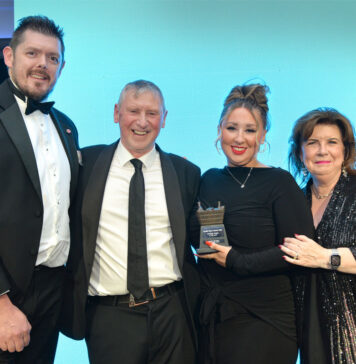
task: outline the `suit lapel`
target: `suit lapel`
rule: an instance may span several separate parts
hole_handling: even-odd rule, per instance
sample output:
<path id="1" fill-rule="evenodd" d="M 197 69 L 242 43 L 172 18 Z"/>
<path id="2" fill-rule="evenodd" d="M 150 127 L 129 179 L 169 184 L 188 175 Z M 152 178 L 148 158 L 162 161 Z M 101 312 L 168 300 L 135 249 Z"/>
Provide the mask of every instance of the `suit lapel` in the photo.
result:
<path id="1" fill-rule="evenodd" d="M 87 242 L 83 246 L 83 252 L 86 271 L 88 280 L 90 273 L 88 270 L 88 265 L 92 266 L 93 257 L 95 250 L 98 229 L 102 205 L 106 183 L 112 160 L 115 151 L 118 143 L 118 141 L 102 150 L 95 163 L 88 178 L 88 183 L 85 189 L 83 198 L 82 211 L 83 235 L 83 242 Z"/>
<path id="2" fill-rule="evenodd" d="M 172 230 L 173 240 L 175 245 L 178 263 L 181 270 L 183 266 L 184 254 L 186 235 L 186 230 L 185 215 L 182 201 L 181 190 L 175 168 L 168 154 L 164 152 L 157 146 L 156 147 L 160 154 L 165 194 L 169 218 Z"/>
<path id="3" fill-rule="evenodd" d="M 74 194 L 78 176 L 79 166 L 78 162 L 77 149 L 72 135 L 72 131 L 68 132 L 68 128 L 65 132 L 63 129 L 63 124 L 60 122 L 55 109 L 51 110 L 50 115 L 60 137 L 70 165 L 71 172 L 70 193 L 72 199 Z"/>
<path id="4" fill-rule="evenodd" d="M 40 199 L 42 200 L 40 182 L 38 174 L 37 165 L 33 149 L 30 138 L 21 113 L 19 109 L 16 101 L 8 85 L 9 80 L 5 80 L 0 86 L 0 109 L 4 109 L 4 111 L 0 113 L 0 119 L 18 151 L 20 155 L 29 176 Z M 65 133 L 55 110 L 50 113 L 53 122 L 58 132 L 67 155 L 71 170 L 71 184 L 70 189 L 72 198 L 73 196 L 78 175 L 78 165 L 75 142 L 68 139 L 73 138 L 73 136 Z"/>
<path id="5" fill-rule="evenodd" d="M 9 136 L 17 149 L 26 169 L 28 174 L 37 193 L 41 201 L 42 200 L 40 182 L 37 167 L 36 161 L 31 141 L 29 136 L 21 113 L 15 100 L 14 102 L 0 114 L 0 119 L 4 126 Z"/>

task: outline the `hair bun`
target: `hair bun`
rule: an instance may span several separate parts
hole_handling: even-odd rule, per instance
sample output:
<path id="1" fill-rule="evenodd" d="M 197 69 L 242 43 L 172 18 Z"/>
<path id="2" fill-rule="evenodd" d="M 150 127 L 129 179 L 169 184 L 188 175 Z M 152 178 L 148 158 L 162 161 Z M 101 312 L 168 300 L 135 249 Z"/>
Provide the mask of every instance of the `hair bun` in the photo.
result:
<path id="1" fill-rule="evenodd" d="M 231 90 L 229 94 L 226 98 L 224 102 L 224 107 L 239 100 L 248 102 L 252 105 L 259 107 L 261 109 L 267 114 L 269 109 L 268 106 L 268 100 L 266 95 L 269 91 L 268 86 L 259 84 L 247 84 L 249 85 L 236 86 Z"/>

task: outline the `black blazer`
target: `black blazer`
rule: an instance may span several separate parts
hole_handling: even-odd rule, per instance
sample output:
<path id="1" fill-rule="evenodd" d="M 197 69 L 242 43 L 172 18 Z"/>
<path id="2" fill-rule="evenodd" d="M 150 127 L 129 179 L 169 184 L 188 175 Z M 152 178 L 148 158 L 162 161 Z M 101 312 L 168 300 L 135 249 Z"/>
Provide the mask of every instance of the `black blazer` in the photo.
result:
<path id="1" fill-rule="evenodd" d="M 10 289 L 12 293 L 18 290 L 25 293 L 32 276 L 38 252 L 43 220 L 43 205 L 40 182 L 35 157 L 30 138 L 18 105 L 8 85 L 9 80 L 5 80 L 0 86 L 0 218 L 0 293 Z M 77 152 L 78 140 L 77 131 L 73 123 L 67 116 L 53 108 L 50 115 L 61 139 L 69 161 L 71 172 L 70 194 L 72 198 L 76 187 L 79 166 Z"/>
<path id="2" fill-rule="evenodd" d="M 118 143 L 110 145 L 99 145 L 83 149 L 82 153 L 84 165 L 79 176 L 78 191 L 73 214 L 74 221 L 73 226 L 72 245 L 67 266 L 68 270 L 63 316 L 61 321 L 63 334 L 75 339 L 82 339 L 85 335 L 86 326 L 85 317 L 85 310 L 87 298 L 89 281 L 93 264 L 97 235 L 99 221 L 105 186 L 112 159 Z M 168 211 L 178 262 L 184 283 L 188 321 L 191 325 L 194 337 L 196 338 L 193 320 L 193 315 L 195 311 L 199 292 L 199 277 L 196 270 L 196 263 L 189 244 L 187 236 L 189 217 L 195 207 L 200 178 L 200 170 L 197 166 L 178 156 L 165 153 L 156 145 L 160 155 L 165 193 Z"/>

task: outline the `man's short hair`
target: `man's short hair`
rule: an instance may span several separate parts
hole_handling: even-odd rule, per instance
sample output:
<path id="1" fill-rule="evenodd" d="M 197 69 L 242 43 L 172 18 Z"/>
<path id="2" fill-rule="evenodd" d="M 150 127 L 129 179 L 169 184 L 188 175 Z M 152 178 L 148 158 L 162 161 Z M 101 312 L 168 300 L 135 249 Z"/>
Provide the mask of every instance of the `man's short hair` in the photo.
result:
<path id="1" fill-rule="evenodd" d="M 164 114 L 166 110 L 165 105 L 164 98 L 162 93 L 159 87 L 152 82 L 145 80 L 138 80 L 129 83 L 125 85 L 125 86 L 121 92 L 118 103 L 118 108 L 120 108 L 123 101 L 128 92 L 133 91 L 135 95 L 135 97 L 137 97 L 143 93 L 148 92 L 150 92 L 158 96 L 161 102 L 162 112 Z"/>
<path id="2" fill-rule="evenodd" d="M 61 51 L 63 60 L 64 58 L 64 48 L 65 50 L 63 39 L 63 29 L 55 24 L 54 21 L 45 16 L 38 15 L 36 16 L 31 16 L 25 17 L 20 19 L 17 27 L 14 31 L 13 36 L 10 42 L 10 47 L 15 51 L 16 47 L 23 41 L 23 35 L 26 30 L 31 30 L 45 35 L 52 36 L 56 38 L 60 41 L 61 45 Z"/>

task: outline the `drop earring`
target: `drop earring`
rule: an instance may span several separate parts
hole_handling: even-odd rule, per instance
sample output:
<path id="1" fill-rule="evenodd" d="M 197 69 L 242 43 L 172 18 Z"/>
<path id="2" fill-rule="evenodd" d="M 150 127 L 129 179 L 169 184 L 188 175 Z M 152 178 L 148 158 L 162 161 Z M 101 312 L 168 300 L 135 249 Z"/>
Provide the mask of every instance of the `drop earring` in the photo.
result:
<path id="1" fill-rule="evenodd" d="M 345 178 L 348 176 L 347 170 L 346 169 L 344 163 L 342 165 L 342 173 Z"/>
<path id="2" fill-rule="evenodd" d="M 258 151 L 261 153 L 263 153 L 267 151 L 267 149 L 270 149 L 270 145 L 269 145 L 268 141 L 263 142 L 265 143 L 260 144 L 260 146 L 263 145 L 263 146 L 262 150 Z"/>

